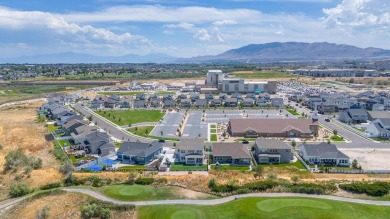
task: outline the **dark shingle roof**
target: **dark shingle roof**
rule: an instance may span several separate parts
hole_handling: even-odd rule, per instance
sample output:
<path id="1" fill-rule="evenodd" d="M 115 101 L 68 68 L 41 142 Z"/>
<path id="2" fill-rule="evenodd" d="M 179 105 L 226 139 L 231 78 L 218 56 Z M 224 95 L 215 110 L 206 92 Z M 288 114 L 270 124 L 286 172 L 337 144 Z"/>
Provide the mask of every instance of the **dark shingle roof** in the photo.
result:
<path id="1" fill-rule="evenodd" d="M 233 142 L 235 143 L 213 143 L 212 146 L 212 155 L 215 156 L 229 156 L 233 158 L 233 159 L 244 158 L 248 158 L 250 159 L 251 157 L 247 148 L 247 147 L 242 144 L 238 142 Z"/>
<path id="2" fill-rule="evenodd" d="M 256 141 L 256 147 L 260 149 L 292 149 L 292 147 L 286 143 L 280 140 L 272 139 L 264 139 L 258 138 Z"/>
<path id="3" fill-rule="evenodd" d="M 316 144 L 304 144 L 300 145 L 300 147 L 304 147 L 307 155 L 310 156 L 314 157 L 318 157 L 322 159 L 328 159 L 345 158 L 349 158 L 348 156 L 338 150 L 336 146 L 334 144 L 330 144 L 326 143 L 322 142 L 324 143 Z"/>
<path id="4" fill-rule="evenodd" d="M 157 141 L 154 141 L 150 143 L 135 142 L 131 142 L 125 141 L 127 142 L 123 142 L 122 146 L 118 149 L 117 153 L 122 153 L 128 155 L 132 155 L 140 157 L 145 157 L 156 151 L 163 146 Z"/>

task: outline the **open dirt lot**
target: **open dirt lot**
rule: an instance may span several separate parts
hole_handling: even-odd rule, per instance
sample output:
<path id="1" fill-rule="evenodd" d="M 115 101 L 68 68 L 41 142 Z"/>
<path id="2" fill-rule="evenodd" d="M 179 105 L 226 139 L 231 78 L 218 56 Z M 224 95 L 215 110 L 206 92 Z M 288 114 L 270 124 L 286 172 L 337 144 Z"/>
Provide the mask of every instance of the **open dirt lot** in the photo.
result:
<path id="1" fill-rule="evenodd" d="M 15 183 L 22 182 L 26 183 L 32 187 L 37 187 L 52 182 L 60 181 L 63 175 L 58 172 L 58 163 L 54 156 L 50 152 L 50 150 L 53 146 L 51 142 L 47 142 L 44 136 L 47 131 L 43 124 L 39 124 L 35 122 L 36 118 L 36 110 L 38 106 L 42 105 L 42 102 L 35 102 L 37 103 L 32 103 L 0 108 L 0 144 L 2 144 L 4 148 L 0 152 L 0 171 L 2 171 L 5 163 L 5 157 L 10 150 L 20 149 L 28 156 L 33 156 L 41 158 L 43 162 L 42 168 L 37 170 L 33 170 L 28 178 L 23 178 L 18 181 L 14 179 L 19 172 L 23 172 L 23 170 L 13 173 L 1 173 L 0 180 L 0 200 L 7 198 L 8 190 L 9 186 Z"/>
<path id="2" fill-rule="evenodd" d="M 349 156 L 352 160 L 357 159 L 362 168 L 368 170 L 389 170 L 390 168 L 390 164 L 389 160 L 390 156 L 390 149 L 357 149 L 353 150 L 342 150 L 342 152 Z"/>

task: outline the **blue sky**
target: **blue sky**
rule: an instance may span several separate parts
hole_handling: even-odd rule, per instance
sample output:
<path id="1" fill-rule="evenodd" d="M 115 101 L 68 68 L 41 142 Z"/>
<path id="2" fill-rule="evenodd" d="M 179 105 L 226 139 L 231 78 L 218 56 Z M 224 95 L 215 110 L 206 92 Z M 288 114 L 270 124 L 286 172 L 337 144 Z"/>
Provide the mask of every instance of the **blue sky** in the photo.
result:
<path id="1" fill-rule="evenodd" d="M 390 4 L 388 0 L 196 0 L 70 0 L 66 1 L 52 0 L 1 0 L 0 5 L 0 56 L 5 57 L 63 52 L 77 52 L 103 56 L 108 55 L 163 53 L 179 57 L 187 57 L 218 54 L 227 50 L 250 44 L 273 42 L 278 41 L 321 42 L 326 41 L 334 43 L 355 45 L 361 47 L 377 47 L 390 49 Z"/>

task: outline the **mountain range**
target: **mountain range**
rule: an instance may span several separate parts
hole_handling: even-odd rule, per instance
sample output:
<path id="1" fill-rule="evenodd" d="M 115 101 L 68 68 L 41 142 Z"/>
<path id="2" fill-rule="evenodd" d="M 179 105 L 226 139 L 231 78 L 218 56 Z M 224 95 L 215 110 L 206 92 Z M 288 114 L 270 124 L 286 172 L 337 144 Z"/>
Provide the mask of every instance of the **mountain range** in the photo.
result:
<path id="1" fill-rule="evenodd" d="M 271 43 L 261 44 L 252 44 L 235 49 L 229 50 L 221 54 L 213 56 L 200 56 L 187 59 L 178 59 L 177 62 L 188 62 L 192 63 L 197 62 L 249 62 L 254 63 L 254 62 L 277 61 L 291 61 L 314 60 L 324 60 L 347 59 L 377 58 L 380 57 L 390 57 L 390 50 L 385 50 L 378 48 L 360 48 L 355 46 L 323 42 L 315 43 L 289 42 L 284 43 L 276 42 Z"/>
<path id="2" fill-rule="evenodd" d="M 235 62 L 241 62 L 250 63 L 276 61 L 295 61 L 326 60 L 349 59 L 390 58 L 390 50 L 386 50 L 372 47 L 366 48 L 360 48 L 355 46 L 322 42 L 315 43 L 287 42 L 283 43 L 279 42 L 273 42 L 264 44 L 252 44 L 235 49 L 232 49 L 217 55 L 199 56 L 191 58 L 178 58 L 164 54 L 151 54 L 142 56 L 140 55 L 130 54 L 122 56 L 96 56 L 87 54 L 70 52 L 50 54 L 44 54 L 28 56 L 23 56 L 15 58 L 0 58 L 0 63 L 13 63 L 17 64 L 26 63 L 38 64 L 59 63 L 200 63 Z"/>

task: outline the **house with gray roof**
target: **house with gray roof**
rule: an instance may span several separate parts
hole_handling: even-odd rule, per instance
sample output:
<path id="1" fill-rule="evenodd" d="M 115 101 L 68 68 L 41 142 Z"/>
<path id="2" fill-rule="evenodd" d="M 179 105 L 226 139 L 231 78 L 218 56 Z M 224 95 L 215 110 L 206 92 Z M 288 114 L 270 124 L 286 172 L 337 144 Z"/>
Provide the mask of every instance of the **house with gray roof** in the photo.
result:
<path id="1" fill-rule="evenodd" d="M 350 164 L 350 158 L 346 155 L 338 150 L 336 146 L 334 144 L 330 144 L 323 142 L 319 144 L 307 144 L 305 143 L 298 146 L 299 152 L 299 154 L 303 159 L 304 160 L 311 165 L 322 165 L 320 164 L 335 166 L 349 166 Z"/>
<path id="2" fill-rule="evenodd" d="M 339 119 L 341 122 L 348 123 L 362 123 L 367 121 L 368 119 L 368 115 L 366 110 L 362 109 L 349 109 L 345 111 L 344 111 L 339 114 Z"/>
<path id="3" fill-rule="evenodd" d="M 251 98 L 243 98 L 242 102 L 241 100 L 241 105 L 243 105 L 245 107 L 251 107 L 255 104 L 255 100 Z"/>
<path id="4" fill-rule="evenodd" d="M 365 131 L 367 137 L 376 137 L 386 139 L 390 139 L 390 118 L 380 118 L 375 120 L 370 123 Z"/>
<path id="5" fill-rule="evenodd" d="M 251 156 L 249 151 L 247 147 L 241 143 L 239 142 L 234 142 L 230 143 L 213 143 L 211 147 L 212 149 L 212 157 L 213 163 L 217 164 L 228 164 L 232 165 L 249 166 L 251 163 Z"/>
<path id="6" fill-rule="evenodd" d="M 190 98 L 192 102 L 194 102 L 201 97 L 200 96 L 198 93 L 194 93 L 192 94 L 191 94 Z"/>
<path id="7" fill-rule="evenodd" d="M 164 100 L 163 104 L 163 108 L 168 108 L 177 106 L 176 105 L 176 101 L 172 99 L 167 99 L 165 100 Z"/>
<path id="8" fill-rule="evenodd" d="M 292 159 L 293 161 L 293 154 L 292 147 L 286 143 L 280 140 L 272 139 L 257 138 L 255 142 L 255 159 L 260 163 L 289 163 Z"/>
<path id="9" fill-rule="evenodd" d="M 180 107 L 191 107 L 191 101 L 187 99 L 181 99 L 180 102 Z"/>
<path id="10" fill-rule="evenodd" d="M 195 102 L 194 107 L 199 108 L 206 108 L 207 106 L 207 100 L 205 99 L 197 99 Z"/>
<path id="11" fill-rule="evenodd" d="M 159 156 L 161 154 L 162 150 L 162 146 L 158 141 L 154 141 L 150 143 L 134 142 L 125 141 L 119 149 L 118 148 L 117 155 L 118 159 L 122 161 L 124 163 L 135 164 L 139 164 L 143 165 L 148 163 Z"/>
<path id="12" fill-rule="evenodd" d="M 136 108 L 145 108 L 147 106 L 147 102 L 144 100 L 136 100 L 133 105 L 135 109 Z"/>
<path id="13" fill-rule="evenodd" d="M 225 106 L 228 107 L 236 107 L 238 106 L 238 102 L 237 98 L 227 98 L 225 101 Z"/>
<path id="14" fill-rule="evenodd" d="M 222 100 L 220 99 L 212 99 L 214 100 L 210 100 L 209 105 L 211 107 L 218 107 L 222 105 Z"/>
<path id="15" fill-rule="evenodd" d="M 377 119 L 381 119 L 390 118 L 390 112 L 386 111 L 367 111 L 368 115 L 368 119 L 369 121 L 373 121 Z"/>
<path id="16" fill-rule="evenodd" d="M 104 107 L 104 101 L 98 99 L 94 99 L 90 102 L 90 106 L 88 106 L 92 109 L 96 109 L 95 110 L 99 109 L 103 109 Z"/>
<path id="17" fill-rule="evenodd" d="M 284 103 L 283 98 L 273 98 L 272 97 L 271 102 L 272 107 L 274 107 L 278 108 L 283 107 Z"/>
<path id="18" fill-rule="evenodd" d="M 175 148 L 174 159 L 175 157 L 175 162 L 189 164 L 201 165 L 204 161 L 204 148 L 205 144 L 204 139 L 196 138 L 198 139 L 181 139 L 177 144 Z"/>

